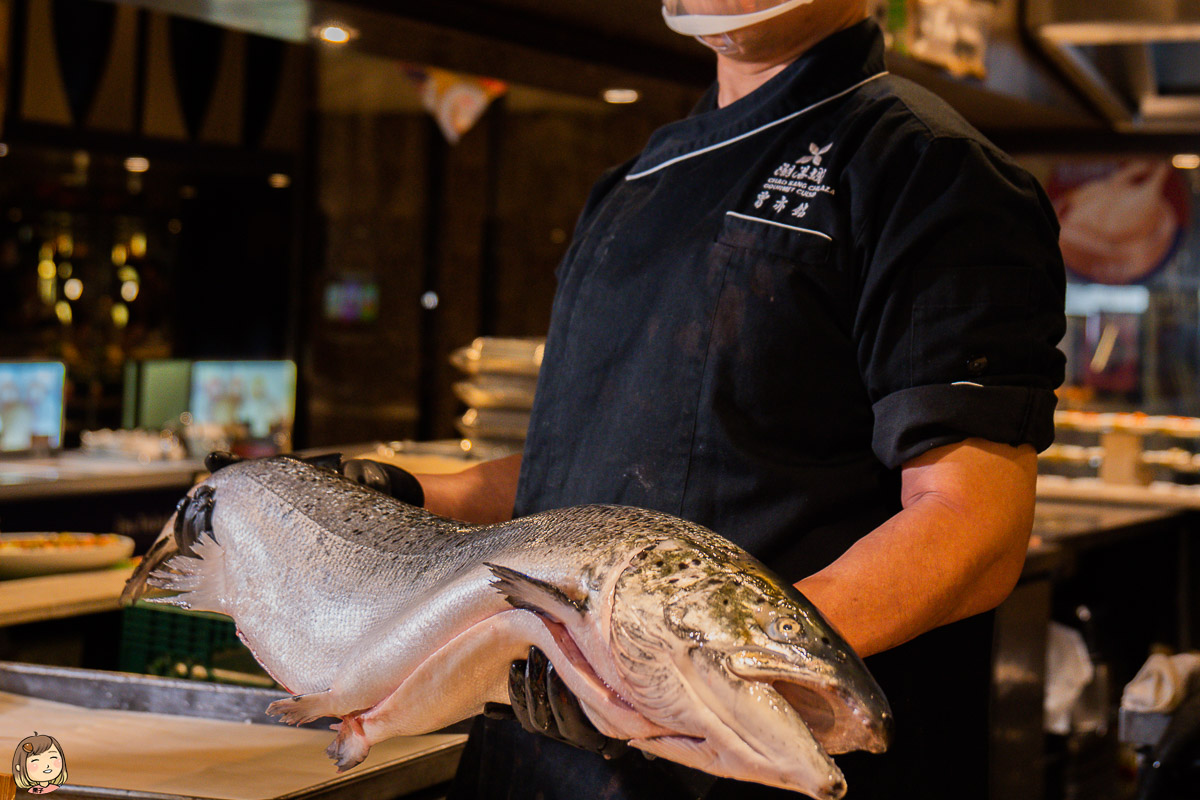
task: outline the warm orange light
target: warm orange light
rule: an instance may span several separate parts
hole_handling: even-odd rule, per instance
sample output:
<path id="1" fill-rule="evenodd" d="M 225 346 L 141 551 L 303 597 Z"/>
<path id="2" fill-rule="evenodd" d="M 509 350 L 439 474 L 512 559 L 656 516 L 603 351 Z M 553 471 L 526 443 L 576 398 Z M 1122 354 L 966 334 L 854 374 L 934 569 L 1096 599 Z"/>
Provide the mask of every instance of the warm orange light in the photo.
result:
<path id="1" fill-rule="evenodd" d="M 327 23 L 325 24 L 316 26 L 313 30 L 313 35 L 326 43 L 337 45 L 343 45 L 358 37 L 358 31 L 340 23 Z"/>
<path id="2" fill-rule="evenodd" d="M 605 90 L 602 95 L 605 102 L 612 104 L 630 104 L 638 102 L 640 98 L 640 94 L 637 90 L 629 88 L 611 88 Z"/>
<path id="3" fill-rule="evenodd" d="M 118 302 L 113 305 L 111 312 L 111 316 L 114 326 L 119 329 L 125 327 L 129 321 L 129 311 L 127 306 L 123 303 Z"/>

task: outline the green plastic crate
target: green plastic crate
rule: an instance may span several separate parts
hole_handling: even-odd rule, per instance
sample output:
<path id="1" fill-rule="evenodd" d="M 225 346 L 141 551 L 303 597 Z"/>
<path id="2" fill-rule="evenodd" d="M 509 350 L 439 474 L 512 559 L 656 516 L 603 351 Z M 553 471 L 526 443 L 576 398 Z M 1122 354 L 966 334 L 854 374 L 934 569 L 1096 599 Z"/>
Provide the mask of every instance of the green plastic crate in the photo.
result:
<path id="1" fill-rule="evenodd" d="M 248 650 L 237 638 L 235 624 L 228 617 L 204 612 L 187 611 L 169 606 L 140 603 L 124 610 L 119 655 L 119 667 L 122 671 L 179 678 L 186 678 L 256 684 L 273 684 L 257 666 Z"/>

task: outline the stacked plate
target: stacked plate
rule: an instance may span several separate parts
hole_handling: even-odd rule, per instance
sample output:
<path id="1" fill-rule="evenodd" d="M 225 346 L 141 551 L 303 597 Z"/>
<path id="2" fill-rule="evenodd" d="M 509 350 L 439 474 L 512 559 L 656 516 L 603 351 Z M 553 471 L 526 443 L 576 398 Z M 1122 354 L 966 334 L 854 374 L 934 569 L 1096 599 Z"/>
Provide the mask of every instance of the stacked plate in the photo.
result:
<path id="1" fill-rule="evenodd" d="M 525 437 L 544 349 L 544 338 L 513 338 L 481 337 L 474 340 L 471 345 L 452 352 L 450 362 L 466 376 L 453 386 L 456 396 L 469 408 L 455 423 L 471 450 L 492 457 L 521 451 Z"/>

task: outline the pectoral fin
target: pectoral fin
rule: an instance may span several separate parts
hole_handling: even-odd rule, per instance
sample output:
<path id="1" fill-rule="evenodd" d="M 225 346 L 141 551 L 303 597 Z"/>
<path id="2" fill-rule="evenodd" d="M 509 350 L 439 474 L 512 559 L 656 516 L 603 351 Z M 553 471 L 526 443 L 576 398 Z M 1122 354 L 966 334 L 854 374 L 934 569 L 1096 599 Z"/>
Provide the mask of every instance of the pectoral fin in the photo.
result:
<path id="1" fill-rule="evenodd" d="M 500 565 L 485 563 L 493 575 L 492 586 L 497 589 L 514 608 L 526 610 L 546 616 L 563 625 L 575 621 L 586 613 L 587 609 L 586 601 L 573 599 L 559 588 L 549 583 Z"/>

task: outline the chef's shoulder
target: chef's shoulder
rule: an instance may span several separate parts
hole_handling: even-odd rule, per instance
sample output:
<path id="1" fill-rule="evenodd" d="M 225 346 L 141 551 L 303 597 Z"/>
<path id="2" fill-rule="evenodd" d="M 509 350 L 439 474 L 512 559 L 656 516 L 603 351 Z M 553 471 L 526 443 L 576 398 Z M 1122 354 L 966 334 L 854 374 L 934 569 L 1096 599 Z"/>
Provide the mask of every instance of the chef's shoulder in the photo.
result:
<path id="1" fill-rule="evenodd" d="M 873 448 L 882 462 L 896 468 L 932 447 L 972 438 L 1045 449 L 1053 437 L 1054 390 L 1063 380 L 1063 356 L 1056 346 L 1066 330 L 1063 312 L 1065 278 L 1054 211 L 1037 181 L 935 95 L 905 80 L 890 76 L 871 85 L 846 123 L 856 133 L 855 150 L 843 175 L 854 235 L 851 259 L 861 287 L 854 327 L 861 369 L 876 418 Z"/>
<path id="2" fill-rule="evenodd" d="M 971 193 L 978 202 L 1021 203 L 1057 236 L 1057 223 L 1052 207 L 1038 181 L 971 124 L 942 98 L 913 82 L 898 76 L 888 75 L 864 86 L 854 99 L 856 106 L 848 116 L 856 146 L 846 176 L 859 192 L 874 199 L 874 209 L 864 209 L 888 215 L 908 195 L 914 197 Z"/>

